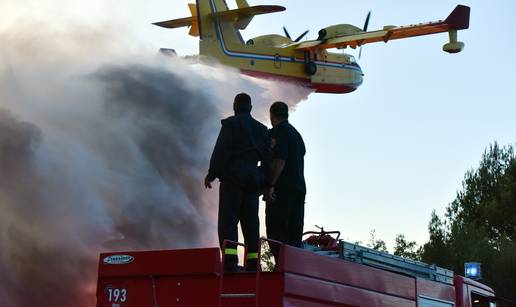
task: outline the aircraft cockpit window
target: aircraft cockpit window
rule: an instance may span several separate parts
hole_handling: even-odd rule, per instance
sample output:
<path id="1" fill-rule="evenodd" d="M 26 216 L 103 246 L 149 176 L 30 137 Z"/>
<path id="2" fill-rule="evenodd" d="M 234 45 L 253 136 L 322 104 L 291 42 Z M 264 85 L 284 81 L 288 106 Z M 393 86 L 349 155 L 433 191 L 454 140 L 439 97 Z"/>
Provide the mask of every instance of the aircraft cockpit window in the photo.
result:
<path id="1" fill-rule="evenodd" d="M 356 63 L 356 59 L 351 55 L 349 55 L 349 62 L 352 63 Z"/>

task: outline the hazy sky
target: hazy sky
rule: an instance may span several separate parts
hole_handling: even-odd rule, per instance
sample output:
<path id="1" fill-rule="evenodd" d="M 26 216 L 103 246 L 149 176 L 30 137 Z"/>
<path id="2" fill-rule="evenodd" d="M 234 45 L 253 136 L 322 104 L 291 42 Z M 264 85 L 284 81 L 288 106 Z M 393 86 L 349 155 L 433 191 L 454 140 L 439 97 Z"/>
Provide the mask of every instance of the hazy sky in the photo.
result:
<path id="1" fill-rule="evenodd" d="M 342 95 L 314 94 L 300 104 L 291 117 L 291 122 L 302 134 L 307 145 L 306 174 L 308 188 L 305 230 L 316 224 L 331 230 L 341 230 L 344 238 L 351 241 L 367 241 L 371 228 L 392 247 L 395 234 L 402 233 L 421 244 L 427 239 L 427 226 L 432 209 L 442 214 L 445 207 L 455 196 L 465 172 L 477 165 L 486 146 L 496 140 L 501 144 L 515 144 L 516 128 L 516 102 L 513 94 L 516 48 L 512 21 L 516 18 L 516 1 L 481 1 L 462 1 L 472 8 L 470 30 L 459 31 L 459 39 L 467 45 L 462 53 L 451 55 L 441 51 L 442 45 L 447 42 L 447 33 L 365 46 L 359 63 L 365 74 L 364 84 L 354 93 Z M 169 30 L 152 26 L 151 22 L 189 16 L 187 1 L 171 0 L 140 1 L 134 0 L 118 1 L 92 0 L 87 2 L 72 0 L 23 1 L 1 0 L 0 11 L 4 12 L 0 28 L 26 22 L 50 22 L 60 25 L 79 25 L 119 32 L 129 41 L 128 52 L 133 48 L 157 49 L 161 47 L 175 48 L 179 54 L 195 54 L 198 50 L 198 40 L 187 35 L 187 29 Z M 275 4 L 287 6 L 286 12 L 257 17 L 243 33 L 244 39 L 268 33 L 282 33 L 281 26 L 286 25 L 293 37 L 310 28 L 309 39 L 313 39 L 321 27 L 340 23 L 350 23 L 362 27 L 367 11 L 372 10 L 371 31 L 388 24 L 401 25 L 444 19 L 459 2 L 451 1 L 341 1 L 335 0 L 313 1 L 248 1 L 252 4 Z"/>

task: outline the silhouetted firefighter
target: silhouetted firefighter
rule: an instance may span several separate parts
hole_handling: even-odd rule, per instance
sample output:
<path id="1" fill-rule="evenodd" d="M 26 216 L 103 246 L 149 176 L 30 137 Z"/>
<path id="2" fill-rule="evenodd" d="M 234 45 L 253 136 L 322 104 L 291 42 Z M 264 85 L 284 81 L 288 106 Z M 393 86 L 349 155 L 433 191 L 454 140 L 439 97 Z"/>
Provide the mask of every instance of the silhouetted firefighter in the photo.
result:
<path id="1" fill-rule="evenodd" d="M 247 270 L 255 270 L 256 266 L 259 235 L 259 219 L 258 214 L 260 190 L 264 182 L 264 174 L 258 166 L 260 160 L 263 168 L 265 167 L 270 145 L 267 127 L 255 120 L 250 113 L 252 108 L 251 99 L 246 93 L 237 94 L 233 104 L 235 115 L 223 120 L 222 125 L 210 162 L 209 172 L 205 179 L 205 188 L 211 188 L 211 183 L 218 177 L 220 181 L 219 200 L 218 234 L 221 248 L 224 240 L 238 241 L 238 232 L 237 225 L 240 220 L 245 242 L 248 248 Z M 225 271 L 232 272 L 238 270 L 237 246 L 230 244 L 223 250 L 225 261 Z"/>
<path id="2" fill-rule="evenodd" d="M 302 238 L 304 222 L 304 208 L 306 189 L 304 174 L 304 158 L 306 151 L 304 142 L 300 134 L 288 121 L 288 106 L 282 102 L 274 102 L 270 109 L 270 116 L 273 127 L 271 131 L 271 143 L 272 159 L 268 187 L 265 192 L 266 206 L 266 225 L 268 238 L 280 241 L 289 245 L 302 247 Z M 271 250 L 277 260 L 278 252 L 277 246 L 271 246 Z"/>

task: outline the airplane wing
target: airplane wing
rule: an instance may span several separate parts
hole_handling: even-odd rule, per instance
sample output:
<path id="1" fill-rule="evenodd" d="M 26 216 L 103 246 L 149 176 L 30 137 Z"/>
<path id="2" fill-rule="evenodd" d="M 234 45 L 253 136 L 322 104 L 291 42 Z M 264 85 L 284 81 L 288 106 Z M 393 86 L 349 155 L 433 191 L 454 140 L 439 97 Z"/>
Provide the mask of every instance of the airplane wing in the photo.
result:
<path id="1" fill-rule="evenodd" d="M 470 8 L 459 4 L 448 17 L 446 20 L 421 24 L 397 27 L 393 26 L 385 26 L 383 30 L 374 31 L 342 36 L 321 40 L 307 41 L 297 45 L 296 49 L 301 50 L 327 49 L 334 48 L 344 48 L 348 47 L 355 48 L 369 43 L 380 42 L 387 42 L 391 40 L 432 34 L 444 32 L 451 30 L 460 30 L 469 28 Z"/>

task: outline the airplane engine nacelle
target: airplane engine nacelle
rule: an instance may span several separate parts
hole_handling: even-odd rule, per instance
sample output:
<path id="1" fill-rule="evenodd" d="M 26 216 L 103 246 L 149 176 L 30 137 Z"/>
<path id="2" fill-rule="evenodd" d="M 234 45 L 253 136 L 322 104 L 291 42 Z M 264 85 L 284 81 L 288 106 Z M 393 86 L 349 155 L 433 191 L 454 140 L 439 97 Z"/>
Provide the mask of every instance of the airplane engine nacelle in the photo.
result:
<path id="1" fill-rule="evenodd" d="M 329 39 L 337 37 L 351 35 L 365 32 L 363 30 L 353 25 L 347 24 L 340 24 L 338 25 L 331 26 L 321 29 L 318 33 L 319 35 L 318 40 L 322 40 Z"/>
<path id="2" fill-rule="evenodd" d="M 265 35 L 257 37 L 251 39 L 246 42 L 247 45 L 254 45 L 261 46 L 278 47 L 287 44 L 292 43 L 292 40 L 286 37 L 285 37 L 278 35 L 273 34 L 271 35 Z"/>
<path id="3" fill-rule="evenodd" d="M 444 45 L 443 46 L 443 51 L 447 52 L 448 53 L 456 53 L 461 52 L 464 48 L 465 44 L 463 42 L 457 41 L 457 30 L 449 30 L 449 39 L 450 41 Z"/>

